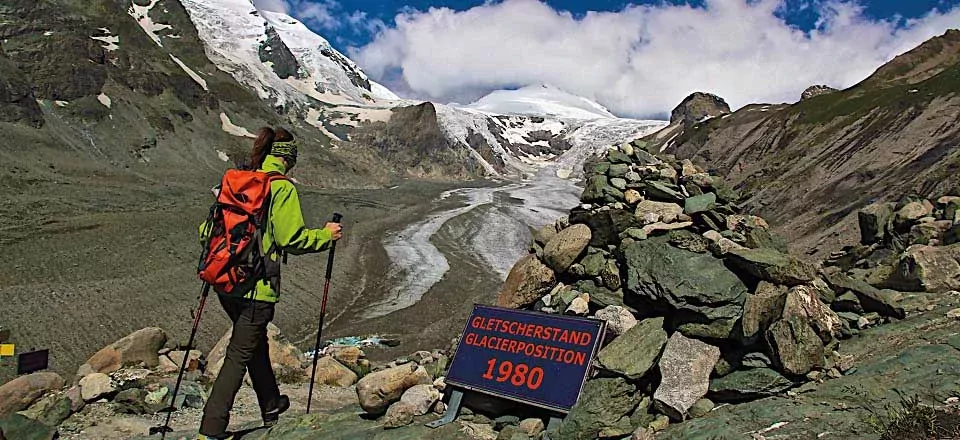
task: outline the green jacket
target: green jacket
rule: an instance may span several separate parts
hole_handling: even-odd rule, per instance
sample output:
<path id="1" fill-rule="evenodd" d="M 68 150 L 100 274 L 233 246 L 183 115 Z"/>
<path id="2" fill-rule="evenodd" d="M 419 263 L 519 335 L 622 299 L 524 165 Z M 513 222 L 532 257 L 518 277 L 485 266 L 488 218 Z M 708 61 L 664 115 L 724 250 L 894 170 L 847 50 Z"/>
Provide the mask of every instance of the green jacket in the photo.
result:
<path id="1" fill-rule="evenodd" d="M 287 180 L 277 180 L 271 183 L 271 195 L 269 219 L 262 241 L 264 255 L 275 242 L 280 249 L 294 255 L 319 252 L 329 249 L 332 240 L 332 233 L 326 229 L 312 229 L 305 226 L 298 194 L 294 184 Z M 253 300 L 275 303 L 279 300 L 279 292 L 275 291 L 266 280 L 260 280 L 255 287 Z M 286 173 L 283 162 L 275 156 L 267 155 L 260 170 L 266 172 Z M 265 256 L 279 265 L 279 251 Z M 201 240 L 206 238 L 206 226 L 205 221 L 200 227 Z"/>

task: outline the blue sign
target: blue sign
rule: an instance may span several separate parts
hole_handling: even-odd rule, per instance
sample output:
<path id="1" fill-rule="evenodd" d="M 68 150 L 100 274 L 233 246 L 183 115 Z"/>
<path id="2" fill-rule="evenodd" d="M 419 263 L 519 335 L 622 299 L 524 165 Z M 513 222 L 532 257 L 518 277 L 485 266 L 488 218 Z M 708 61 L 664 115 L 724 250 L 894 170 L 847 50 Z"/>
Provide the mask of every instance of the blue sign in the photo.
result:
<path id="1" fill-rule="evenodd" d="M 571 409 L 578 399 L 587 375 L 605 329 L 605 322 L 599 320 L 475 305 L 459 343 L 446 380 L 449 385 L 486 393 L 540 407 L 566 413 Z"/>

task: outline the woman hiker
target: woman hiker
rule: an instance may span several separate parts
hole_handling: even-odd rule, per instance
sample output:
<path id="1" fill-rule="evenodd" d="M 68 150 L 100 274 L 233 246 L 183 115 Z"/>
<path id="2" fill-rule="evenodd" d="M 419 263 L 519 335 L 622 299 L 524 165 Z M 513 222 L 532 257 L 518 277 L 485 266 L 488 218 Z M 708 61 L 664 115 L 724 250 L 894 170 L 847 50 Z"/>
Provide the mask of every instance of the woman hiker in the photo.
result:
<path id="1" fill-rule="evenodd" d="M 281 251 L 296 254 L 322 252 L 342 236 L 340 223 L 328 223 L 321 229 L 312 229 L 305 227 L 298 194 L 293 184 L 284 178 L 271 181 L 271 203 L 262 244 L 266 259 L 275 262 L 276 278 L 258 281 L 252 292 L 238 295 L 218 295 L 220 302 L 234 326 L 223 363 L 205 406 L 198 439 L 203 440 L 216 440 L 233 438 L 227 433 L 230 410 L 240 387 L 245 373 L 249 372 L 259 403 L 264 424 L 268 426 L 275 424 L 281 414 L 290 407 L 289 397 L 280 394 L 268 353 L 267 326 L 272 319 L 279 294 L 279 260 Z M 248 166 L 266 172 L 289 173 L 296 163 L 298 154 L 296 141 L 289 132 L 282 128 L 272 129 L 264 126 L 259 132 L 253 146 Z"/>

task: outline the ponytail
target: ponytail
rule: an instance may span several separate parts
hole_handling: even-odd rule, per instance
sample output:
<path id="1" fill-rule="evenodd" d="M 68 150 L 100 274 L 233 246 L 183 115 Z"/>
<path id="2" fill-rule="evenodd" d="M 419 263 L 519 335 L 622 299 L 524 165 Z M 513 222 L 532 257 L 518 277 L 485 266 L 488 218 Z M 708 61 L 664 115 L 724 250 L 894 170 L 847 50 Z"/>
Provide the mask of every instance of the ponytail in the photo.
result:
<path id="1" fill-rule="evenodd" d="M 265 158 L 269 153 L 277 135 L 274 130 L 268 127 L 264 127 L 259 130 L 250 155 L 248 165 L 250 168 L 255 170 L 261 168 Z"/>

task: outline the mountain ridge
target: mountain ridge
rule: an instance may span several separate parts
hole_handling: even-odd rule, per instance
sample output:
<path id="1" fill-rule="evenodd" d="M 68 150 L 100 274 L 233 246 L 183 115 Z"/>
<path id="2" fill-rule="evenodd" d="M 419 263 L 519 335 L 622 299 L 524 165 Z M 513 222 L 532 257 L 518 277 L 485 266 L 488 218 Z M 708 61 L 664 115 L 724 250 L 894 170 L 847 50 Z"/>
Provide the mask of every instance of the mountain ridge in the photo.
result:
<path id="1" fill-rule="evenodd" d="M 873 200 L 886 198 L 893 194 L 915 194 L 931 198 L 953 191 L 959 185 L 960 155 L 957 145 L 960 140 L 960 95 L 960 58 L 941 55 L 960 53 L 960 32 L 950 31 L 896 58 L 878 69 L 875 74 L 850 89 L 814 97 L 792 104 L 746 106 L 731 114 L 647 137 L 651 149 L 660 150 L 707 165 L 747 195 L 747 205 L 773 222 L 782 233 L 810 254 L 829 252 L 854 241 L 855 212 Z"/>

